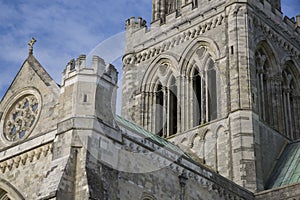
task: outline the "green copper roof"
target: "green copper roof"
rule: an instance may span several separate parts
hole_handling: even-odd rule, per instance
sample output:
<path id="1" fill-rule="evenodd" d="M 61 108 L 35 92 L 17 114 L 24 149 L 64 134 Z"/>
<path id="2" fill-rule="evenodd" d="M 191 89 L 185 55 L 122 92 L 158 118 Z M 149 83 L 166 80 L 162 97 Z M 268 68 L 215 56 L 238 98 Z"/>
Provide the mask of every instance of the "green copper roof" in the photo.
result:
<path id="1" fill-rule="evenodd" d="M 293 184 L 298 183 L 300 182 L 300 141 L 296 142 L 288 145 L 287 146 L 280 158 L 274 171 L 271 177 L 272 177 L 268 188 L 275 188 Z"/>
<path id="2" fill-rule="evenodd" d="M 164 147 L 168 149 L 172 150 L 180 155 L 183 155 L 188 158 L 192 158 L 177 146 L 171 143 L 163 138 L 160 137 L 137 125 L 136 124 L 121 117 L 117 115 L 116 115 L 115 119 L 118 124 L 126 128 L 128 128 L 132 130 L 137 132 L 137 133 L 141 134 L 146 138 L 148 138 L 154 141 Z"/>

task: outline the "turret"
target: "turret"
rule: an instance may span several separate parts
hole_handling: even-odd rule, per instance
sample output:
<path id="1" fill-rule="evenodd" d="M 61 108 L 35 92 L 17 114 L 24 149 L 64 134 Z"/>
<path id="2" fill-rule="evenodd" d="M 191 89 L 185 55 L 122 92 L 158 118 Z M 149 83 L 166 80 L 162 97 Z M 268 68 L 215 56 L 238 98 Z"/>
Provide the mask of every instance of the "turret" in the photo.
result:
<path id="1" fill-rule="evenodd" d="M 61 107 L 60 110 L 62 114 L 61 121 L 76 117 L 87 117 L 96 118 L 112 126 L 116 107 L 116 93 L 118 72 L 112 64 L 106 65 L 103 59 L 97 56 L 93 56 L 92 67 L 86 67 L 86 55 L 81 55 L 76 60 L 72 59 L 67 65 L 63 73 L 60 102 Z"/>
<path id="2" fill-rule="evenodd" d="M 297 15 L 296 18 L 296 27 L 300 27 L 300 15 Z"/>
<path id="3" fill-rule="evenodd" d="M 269 0 L 269 1 L 273 8 L 277 9 L 281 11 L 281 0 Z"/>

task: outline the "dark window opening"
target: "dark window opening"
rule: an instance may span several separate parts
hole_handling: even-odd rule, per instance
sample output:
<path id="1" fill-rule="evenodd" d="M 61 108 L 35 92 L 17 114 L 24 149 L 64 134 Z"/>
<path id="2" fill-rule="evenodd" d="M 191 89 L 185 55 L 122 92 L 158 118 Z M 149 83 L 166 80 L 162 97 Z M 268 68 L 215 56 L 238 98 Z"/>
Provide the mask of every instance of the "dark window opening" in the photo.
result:
<path id="1" fill-rule="evenodd" d="M 201 85 L 201 78 L 199 74 L 198 70 L 195 70 L 193 77 L 193 90 L 194 94 L 193 96 L 194 100 L 193 104 L 194 120 L 194 126 L 200 125 L 202 120 L 201 117 Z"/>
<path id="2" fill-rule="evenodd" d="M 155 130 L 156 134 L 162 137 L 163 135 L 163 111 L 164 113 L 163 104 L 164 100 L 163 95 L 164 95 L 162 90 L 162 86 L 160 83 L 157 88 L 156 97 L 156 115 L 155 120 L 156 118 L 155 125 Z"/>

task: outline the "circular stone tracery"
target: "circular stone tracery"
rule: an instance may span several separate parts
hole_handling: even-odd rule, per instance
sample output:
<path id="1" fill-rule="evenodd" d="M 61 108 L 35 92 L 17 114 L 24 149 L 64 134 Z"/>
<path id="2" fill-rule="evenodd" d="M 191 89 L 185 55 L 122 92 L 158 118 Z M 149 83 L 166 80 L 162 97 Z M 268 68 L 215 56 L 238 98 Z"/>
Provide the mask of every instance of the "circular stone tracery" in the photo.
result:
<path id="1" fill-rule="evenodd" d="M 25 95 L 18 99 L 13 105 L 10 109 L 5 118 L 4 127 L 4 135 L 7 140 L 13 142 L 26 138 L 29 135 L 33 128 L 37 120 L 39 112 L 40 112 L 39 102 L 35 95 L 29 94 L 30 95 Z"/>

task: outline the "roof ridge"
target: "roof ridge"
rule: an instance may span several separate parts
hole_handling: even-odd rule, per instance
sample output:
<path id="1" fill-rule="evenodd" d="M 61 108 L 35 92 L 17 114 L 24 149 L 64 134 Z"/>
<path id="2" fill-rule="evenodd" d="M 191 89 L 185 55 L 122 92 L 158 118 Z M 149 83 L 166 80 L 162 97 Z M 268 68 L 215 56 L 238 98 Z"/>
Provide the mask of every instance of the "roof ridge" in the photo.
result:
<path id="1" fill-rule="evenodd" d="M 146 136 L 147 137 L 145 138 L 149 138 L 162 145 L 178 153 L 182 154 L 191 159 L 192 159 L 190 155 L 183 150 L 178 146 L 169 141 L 164 138 L 158 136 L 154 134 L 137 124 L 133 122 L 118 115 L 116 115 L 116 121 L 122 124 L 122 125 L 134 130 Z M 131 123 L 129 124 L 124 124 L 124 122 Z M 134 126 L 132 127 L 128 126 L 130 125 Z M 141 130 L 138 130 L 139 129 Z M 145 134 L 146 132 L 146 135 Z"/>

